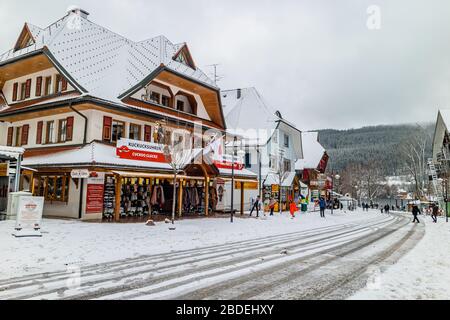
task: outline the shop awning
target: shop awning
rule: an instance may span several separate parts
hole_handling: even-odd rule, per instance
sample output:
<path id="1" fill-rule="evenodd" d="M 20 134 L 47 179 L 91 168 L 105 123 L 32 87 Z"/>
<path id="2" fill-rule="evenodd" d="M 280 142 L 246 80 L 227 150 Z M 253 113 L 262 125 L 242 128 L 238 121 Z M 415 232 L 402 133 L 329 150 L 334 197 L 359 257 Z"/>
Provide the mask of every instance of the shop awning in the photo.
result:
<path id="1" fill-rule="evenodd" d="M 0 146 L 0 158 L 4 157 L 6 161 L 7 160 L 12 159 L 10 158 L 16 159 L 25 152 L 25 149 L 20 147 L 14 147 Z"/>
<path id="2" fill-rule="evenodd" d="M 267 186 L 275 185 L 279 185 L 280 183 L 278 174 L 274 173 L 269 173 L 264 181 L 264 185 Z M 290 173 L 286 173 L 282 180 L 281 186 L 284 187 L 291 187 L 295 178 L 296 173 L 294 172 L 288 172 Z"/>
<path id="3" fill-rule="evenodd" d="M 169 179 L 173 179 L 173 174 L 161 173 L 150 173 L 134 171 L 110 171 L 114 174 L 116 174 L 122 177 L 141 178 L 154 178 Z M 179 179 L 203 180 L 205 180 L 205 178 L 204 177 L 196 176 L 187 176 L 182 174 L 178 174 L 177 177 Z"/>
<path id="4" fill-rule="evenodd" d="M 116 147 L 100 143 L 94 142 L 82 147 L 76 147 L 72 149 L 49 154 L 29 157 L 25 157 L 22 165 L 34 167 L 77 167 L 86 166 L 109 167 L 122 167 L 155 170 L 171 171 L 170 165 L 166 163 L 153 162 L 132 160 L 120 158 L 116 155 Z"/>
<path id="5" fill-rule="evenodd" d="M 234 170 L 234 180 L 243 182 L 252 181 L 252 182 L 257 181 L 257 174 L 245 168 L 241 170 Z M 231 180 L 232 176 L 232 171 L 231 169 L 219 168 L 219 177 L 225 180 Z"/>

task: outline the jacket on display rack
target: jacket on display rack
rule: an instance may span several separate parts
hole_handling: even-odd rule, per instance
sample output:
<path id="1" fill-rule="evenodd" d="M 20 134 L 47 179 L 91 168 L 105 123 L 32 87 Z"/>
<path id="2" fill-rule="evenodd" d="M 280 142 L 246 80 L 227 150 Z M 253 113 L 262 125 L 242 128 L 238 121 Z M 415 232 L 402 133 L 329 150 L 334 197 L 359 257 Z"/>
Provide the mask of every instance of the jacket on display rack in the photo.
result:
<path id="1" fill-rule="evenodd" d="M 165 202 L 164 191 L 162 186 L 160 185 L 155 185 L 153 189 L 151 200 L 151 204 L 154 205 L 158 205 L 161 207 L 163 206 Z"/>

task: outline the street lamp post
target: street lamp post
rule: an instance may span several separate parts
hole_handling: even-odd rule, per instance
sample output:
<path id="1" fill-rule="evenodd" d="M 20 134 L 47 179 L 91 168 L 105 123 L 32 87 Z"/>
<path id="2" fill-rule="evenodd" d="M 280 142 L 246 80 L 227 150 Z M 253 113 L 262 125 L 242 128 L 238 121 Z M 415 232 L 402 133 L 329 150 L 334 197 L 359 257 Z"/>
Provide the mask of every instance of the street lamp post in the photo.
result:
<path id="1" fill-rule="evenodd" d="M 233 138 L 232 151 L 232 171 L 231 190 L 231 211 L 230 222 L 233 223 L 234 221 L 234 163 L 235 147 L 235 143 L 237 139 L 236 136 Z"/>
<path id="2" fill-rule="evenodd" d="M 445 211 L 446 213 L 446 222 L 448 223 L 449 214 L 448 209 L 448 179 L 447 176 L 444 180 L 445 184 L 445 197 L 444 201 L 446 209 Z"/>
<path id="3" fill-rule="evenodd" d="M 332 181 L 331 198 L 330 196 L 331 204 L 331 214 L 333 214 L 334 204 L 334 200 L 333 196 L 334 190 L 334 180 L 336 180 L 338 182 L 340 178 L 340 175 L 336 174 L 335 177 L 333 172 L 331 179 L 332 177 Z"/>
<path id="4" fill-rule="evenodd" d="M 234 177 L 235 169 L 235 155 L 236 157 L 235 148 L 236 148 L 235 144 L 237 140 L 237 139 L 236 135 L 233 139 L 232 150 L 232 176 L 231 185 L 232 183 L 231 192 L 231 209 L 230 222 L 233 223 L 234 221 L 234 197 L 235 181 Z M 243 157 L 244 156 L 242 155 L 246 153 L 242 150 L 240 150 L 236 153 L 241 161 Z M 245 190 L 241 190 L 242 193 Z"/>

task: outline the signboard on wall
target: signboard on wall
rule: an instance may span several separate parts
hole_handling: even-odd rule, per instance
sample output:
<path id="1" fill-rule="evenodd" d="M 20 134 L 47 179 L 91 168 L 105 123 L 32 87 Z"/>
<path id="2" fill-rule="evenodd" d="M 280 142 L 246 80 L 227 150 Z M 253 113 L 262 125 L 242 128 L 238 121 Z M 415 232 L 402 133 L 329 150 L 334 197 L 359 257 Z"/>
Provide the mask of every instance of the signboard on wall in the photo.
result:
<path id="1" fill-rule="evenodd" d="M 244 166 L 241 159 L 237 156 L 228 155 L 224 153 L 223 142 L 223 137 L 215 140 L 206 147 L 204 151 L 206 153 L 212 153 L 212 158 L 214 163 L 217 168 L 226 169 L 232 169 L 234 164 L 234 170 L 243 170 Z"/>
<path id="2" fill-rule="evenodd" d="M 105 173 L 103 172 L 97 172 L 91 171 L 89 177 L 87 180 L 87 185 L 86 208 L 86 214 L 101 213 L 103 210 L 104 197 L 104 193 Z"/>
<path id="3" fill-rule="evenodd" d="M 7 163 L 0 163 L 0 177 L 8 177 L 9 175 L 9 162 L 5 162 Z"/>
<path id="4" fill-rule="evenodd" d="M 14 236 L 19 237 L 38 236 L 42 236 L 40 231 L 44 202 L 44 197 L 22 196 L 19 199 L 18 204 L 16 220 L 15 230 Z"/>
<path id="5" fill-rule="evenodd" d="M 89 178 L 90 174 L 89 170 L 87 169 L 73 169 L 71 172 L 71 177 L 75 179 L 80 179 Z"/>
<path id="6" fill-rule="evenodd" d="M 117 141 L 116 151 L 116 155 L 120 158 L 124 159 L 144 161 L 165 163 L 167 162 L 163 152 L 163 145 L 154 143 L 135 140 L 123 138 Z"/>
<path id="7" fill-rule="evenodd" d="M 258 182 L 254 181 L 256 182 L 244 182 L 244 189 L 247 190 L 257 190 L 258 188 Z M 241 182 L 237 181 L 235 183 L 235 189 L 241 189 Z"/>

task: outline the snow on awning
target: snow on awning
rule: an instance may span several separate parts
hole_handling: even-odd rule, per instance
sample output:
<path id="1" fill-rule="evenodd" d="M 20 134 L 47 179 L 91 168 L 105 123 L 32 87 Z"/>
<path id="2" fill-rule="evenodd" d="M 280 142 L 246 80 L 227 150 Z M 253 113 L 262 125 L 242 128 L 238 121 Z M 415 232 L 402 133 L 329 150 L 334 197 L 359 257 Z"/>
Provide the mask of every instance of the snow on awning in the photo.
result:
<path id="1" fill-rule="evenodd" d="M 239 180 L 246 181 L 257 181 L 257 175 L 253 172 L 245 168 L 241 170 L 234 170 L 234 176 L 236 181 L 241 181 Z M 218 168 L 220 177 L 226 179 L 224 180 L 231 179 L 232 173 L 232 169 Z"/>
<path id="2" fill-rule="evenodd" d="M 8 158 L 12 158 L 16 159 L 25 152 L 25 149 L 20 147 L 14 147 L 0 146 L 0 157 L 2 156 Z"/>
<path id="3" fill-rule="evenodd" d="M 107 145 L 100 143 L 94 142 L 92 143 L 80 148 L 76 148 L 51 154 L 30 157 L 26 157 L 23 162 L 24 166 L 41 167 L 49 166 L 53 167 L 58 166 L 66 166 L 73 167 L 80 166 L 118 166 L 147 169 L 171 171 L 170 165 L 166 163 L 151 162 L 145 161 L 139 161 L 119 158 L 116 154 L 116 148 L 113 146 Z"/>
<path id="4" fill-rule="evenodd" d="M 293 182 L 295 178 L 296 174 L 295 172 L 289 172 L 284 178 L 282 181 L 282 187 L 288 187 L 292 186 Z"/>
<path id="5" fill-rule="evenodd" d="M 295 178 L 296 173 L 294 172 L 288 172 L 290 173 L 286 173 L 282 179 L 281 187 L 291 187 Z M 264 186 L 279 185 L 280 183 L 278 174 L 274 173 L 269 173 L 266 178 L 264 182 Z"/>
<path id="6" fill-rule="evenodd" d="M 147 173 L 143 172 L 121 171 L 112 171 L 112 173 L 116 174 L 122 177 L 127 177 L 152 178 L 173 179 L 174 174 L 160 173 Z M 205 177 L 193 176 L 179 175 L 181 174 L 177 175 L 178 180 L 179 179 L 184 179 L 201 180 L 205 180 Z"/>

